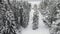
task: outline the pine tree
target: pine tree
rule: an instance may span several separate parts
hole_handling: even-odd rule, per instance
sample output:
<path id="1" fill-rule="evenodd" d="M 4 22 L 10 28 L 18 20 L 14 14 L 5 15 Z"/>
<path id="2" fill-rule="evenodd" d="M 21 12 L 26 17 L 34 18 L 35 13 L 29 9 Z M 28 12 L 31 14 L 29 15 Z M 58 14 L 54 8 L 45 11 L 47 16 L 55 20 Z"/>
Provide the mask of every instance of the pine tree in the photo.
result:
<path id="1" fill-rule="evenodd" d="M 38 23 L 39 25 L 38 20 L 39 20 L 38 15 L 38 11 L 36 11 L 35 13 L 34 11 L 33 21 L 32 25 L 33 24 L 32 30 L 33 29 L 34 30 L 38 29 Z"/>
<path id="2" fill-rule="evenodd" d="M 23 2 L 23 8 L 22 16 L 23 18 L 22 25 L 25 29 L 28 25 L 29 19 L 29 15 L 31 8 L 30 10 L 31 4 L 27 2 Z"/>
<path id="3" fill-rule="evenodd" d="M 33 21 L 32 25 L 33 23 L 32 29 L 34 30 L 38 29 L 39 20 L 38 22 L 39 18 L 39 13 L 37 9 L 37 5 L 35 3 L 34 7 L 34 11 L 35 11 L 33 14 Z"/>

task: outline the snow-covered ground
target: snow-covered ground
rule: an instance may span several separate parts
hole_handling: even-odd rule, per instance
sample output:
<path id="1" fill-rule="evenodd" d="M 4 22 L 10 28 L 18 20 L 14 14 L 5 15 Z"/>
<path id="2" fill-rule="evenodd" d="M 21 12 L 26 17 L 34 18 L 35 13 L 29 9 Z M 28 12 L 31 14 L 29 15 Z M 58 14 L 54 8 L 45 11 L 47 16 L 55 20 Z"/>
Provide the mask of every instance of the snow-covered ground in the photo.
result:
<path id="1" fill-rule="evenodd" d="M 47 28 L 42 19 L 43 17 L 39 11 L 39 28 L 36 30 L 32 30 L 32 28 L 33 16 L 34 11 L 35 10 L 31 9 L 29 21 L 29 24 L 27 28 L 22 30 L 22 34 L 51 34 L 49 32 L 49 28 Z M 34 4 L 38 4 L 40 2 L 31 2 L 33 7 Z"/>

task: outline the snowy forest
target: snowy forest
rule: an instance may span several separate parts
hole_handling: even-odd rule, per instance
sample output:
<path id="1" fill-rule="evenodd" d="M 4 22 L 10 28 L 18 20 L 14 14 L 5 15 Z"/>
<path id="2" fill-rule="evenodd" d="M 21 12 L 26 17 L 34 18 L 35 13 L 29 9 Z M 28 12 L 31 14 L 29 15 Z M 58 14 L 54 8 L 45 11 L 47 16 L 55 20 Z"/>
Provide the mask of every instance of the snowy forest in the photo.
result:
<path id="1" fill-rule="evenodd" d="M 59 13 L 60 9 L 60 0 L 0 0 L 0 34 L 60 34 L 60 11 Z"/>

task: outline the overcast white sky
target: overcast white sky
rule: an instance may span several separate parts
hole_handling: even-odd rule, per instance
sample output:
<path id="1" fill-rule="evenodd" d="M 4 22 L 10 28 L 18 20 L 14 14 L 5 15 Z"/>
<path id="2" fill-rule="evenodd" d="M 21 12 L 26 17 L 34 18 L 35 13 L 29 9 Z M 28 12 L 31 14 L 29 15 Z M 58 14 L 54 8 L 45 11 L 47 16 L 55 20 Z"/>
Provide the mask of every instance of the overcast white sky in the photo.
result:
<path id="1" fill-rule="evenodd" d="M 22 0 L 23 1 L 42 1 L 40 0 Z M 17 0 L 19 1 L 21 1 L 19 0 Z"/>

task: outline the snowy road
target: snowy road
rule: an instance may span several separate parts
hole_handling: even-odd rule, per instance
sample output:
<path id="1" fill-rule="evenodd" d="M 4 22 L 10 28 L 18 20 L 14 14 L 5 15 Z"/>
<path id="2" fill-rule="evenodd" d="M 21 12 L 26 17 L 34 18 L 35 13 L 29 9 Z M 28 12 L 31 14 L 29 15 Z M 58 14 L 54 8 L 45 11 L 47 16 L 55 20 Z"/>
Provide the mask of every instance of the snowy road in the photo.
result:
<path id="1" fill-rule="evenodd" d="M 40 12 L 39 13 L 39 28 L 36 30 L 32 30 L 32 28 L 33 16 L 34 11 L 35 10 L 31 9 L 30 16 L 29 24 L 27 28 L 22 30 L 22 34 L 51 34 L 49 32 L 49 28 L 47 28 L 42 19 L 43 18 Z"/>
<path id="2" fill-rule="evenodd" d="M 33 19 L 32 21 L 33 13 L 35 11 L 31 10 L 30 14 L 30 18 L 28 27 L 22 31 L 22 34 L 49 34 L 49 29 L 47 28 L 42 20 L 42 16 L 43 15 L 39 14 L 39 28 L 36 30 L 32 30 L 32 25 Z M 32 13 L 31 14 L 31 12 L 32 12 Z"/>

